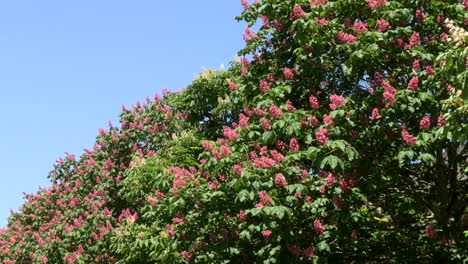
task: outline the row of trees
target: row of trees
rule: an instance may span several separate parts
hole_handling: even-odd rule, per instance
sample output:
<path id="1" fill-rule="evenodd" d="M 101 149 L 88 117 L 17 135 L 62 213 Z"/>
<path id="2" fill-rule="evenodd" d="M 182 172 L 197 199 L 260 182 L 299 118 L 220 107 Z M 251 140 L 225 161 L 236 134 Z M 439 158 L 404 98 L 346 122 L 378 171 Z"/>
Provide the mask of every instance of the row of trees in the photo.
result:
<path id="1" fill-rule="evenodd" d="M 315 1 L 265 0 L 252 3 L 242 0 L 245 10 L 237 19 L 247 21 L 248 26 L 243 34 L 246 44 L 228 70 L 206 70 L 182 92 L 157 95 L 122 111 L 120 125 L 100 128 L 95 145 L 78 158 L 70 154 L 58 161 L 50 175 L 52 186 L 24 196 L 26 200 L 20 211 L 11 215 L 7 227 L 0 232 L 0 260 L 4 263 L 272 263 L 431 263 L 468 261 L 468 171 L 467 80 L 468 56 L 466 28 L 468 24 L 468 1 L 397 1 L 377 0 Z M 257 22 L 259 30 L 255 33 L 252 28 Z"/>

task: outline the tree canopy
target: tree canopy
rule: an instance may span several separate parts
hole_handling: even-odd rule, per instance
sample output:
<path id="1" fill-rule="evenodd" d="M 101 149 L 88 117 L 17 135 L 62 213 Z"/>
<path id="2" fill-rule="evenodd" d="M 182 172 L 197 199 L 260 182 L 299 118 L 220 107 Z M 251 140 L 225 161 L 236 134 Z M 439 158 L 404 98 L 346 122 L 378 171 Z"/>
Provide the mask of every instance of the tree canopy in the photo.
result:
<path id="1" fill-rule="evenodd" d="M 318 0 L 311 1 L 265 0 L 252 3 L 242 0 L 244 11 L 236 18 L 248 23 L 243 36 L 246 44 L 227 70 L 205 70 L 181 92 L 165 92 L 127 108 L 123 106 L 119 125 L 100 129 L 94 146 L 78 158 L 69 153 L 58 161 L 50 175 L 52 185 L 33 194 L 25 194 L 25 203 L 9 217 L 8 226 L 0 231 L 0 260 L 4 263 L 431 263 L 468 261 L 468 131 L 467 118 L 468 32 L 468 1 Z"/>

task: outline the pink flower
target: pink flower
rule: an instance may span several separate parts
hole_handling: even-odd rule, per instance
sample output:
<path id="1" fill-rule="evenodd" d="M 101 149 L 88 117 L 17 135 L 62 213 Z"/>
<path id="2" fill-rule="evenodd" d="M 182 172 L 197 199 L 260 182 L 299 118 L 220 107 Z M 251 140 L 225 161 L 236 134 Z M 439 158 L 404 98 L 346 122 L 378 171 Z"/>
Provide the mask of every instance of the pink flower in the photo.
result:
<path id="1" fill-rule="evenodd" d="M 287 186 L 287 182 L 285 178 L 281 173 L 277 173 L 275 176 L 275 183 L 277 187 L 285 187 Z"/>
<path id="2" fill-rule="evenodd" d="M 438 122 L 437 124 L 439 127 L 444 126 L 446 125 L 446 121 L 442 114 L 441 113 L 438 117 Z"/>
<path id="3" fill-rule="evenodd" d="M 282 110 L 275 105 L 273 104 L 271 104 L 269 108 L 269 111 L 272 117 L 276 118 L 280 117 L 283 113 Z"/>
<path id="4" fill-rule="evenodd" d="M 248 0 L 241 0 L 241 3 L 244 8 L 244 9 L 248 9 L 250 6 L 250 2 L 249 4 Z"/>
<path id="5" fill-rule="evenodd" d="M 426 66 L 426 71 L 428 75 L 432 75 L 436 73 L 435 72 L 431 65 L 427 65 L 429 66 Z"/>
<path id="6" fill-rule="evenodd" d="M 346 99 L 342 97 L 335 94 L 334 94 L 330 96 L 330 101 L 333 103 L 329 104 L 329 105 L 332 110 L 336 110 L 335 109 L 343 104 L 345 100 Z"/>
<path id="7" fill-rule="evenodd" d="M 237 90 L 238 88 L 238 87 L 234 82 L 230 81 L 228 81 L 228 84 L 231 90 Z"/>
<path id="8" fill-rule="evenodd" d="M 299 18 L 305 15 L 305 13 L 301 7 L 300 5 L 295 5 L 293 9 L 291 14 L 291 18 L 294 20 Z"/>
<path id="9" fill-rule="evenodd" d="M 294 76 L 294 70 L 290 68 L 285 68 L 283 71 L 284 75 L 287 80 L 292 80 Z"/>
<path id="10" fill-rule="evenodd" d="M 415 13 L 415 18 L 417 22 L 423 22 L 424 18 L 426 17 L 424 13 L 423 13 L 421 9 L 417 9 Z"/>
<path id="11" fill-rule="evenodd" d="M 418 59 L 414 60 L 412 68 L 414 70 L 418 70 L 420 66 L 420 61 L 421 60 Z"/>
<path id="12" fill-rule="evenodd" d="M 240 135 L 232 129 L 231 128 L 227 126 L 223 126 L 223 131 L 224 137 L 228 139 L 228 140 L 232 140 L 238 138 Z"/>
<path id="13" fill-rule="evenodd" d="M 271 127 L 271 121 L 265 118 L 261 118 L 259 121 L 264 129 L 265 130 L 269 130 Z"/>
<path id="14" fill-rule="evenodd" d="M 279 152 L 275 150 L 271 150 L 270 152 L 271 156 L 275 161 L 279 162 L 283 160 L 284 158 L 284 156 Z"/>
<path id="15" fill-rule="evenodd" d="M 367 24 L 361 21 L 362 20 L 358 20 L 354 22 L 353 26 L 354 30 L 358 33 L 363 33 L 367 32 L 368 28 L 367 30 Z"/>
<path id="16" fill-rule="evenodd" d="M 383 5 L 388 1 L 386 0 L 367 0 L 368 4 L 371 9 L 375 9 Z"/>
<path id="17" fill-rule="evenodd" d="M 329 140 L 327 136 L 328 130 L 326 128 L 322 128 L 317 131 L 315 131 L 315 136 L 318 142 L 323 145 L 326 145 L 328 141 Z"/>
<path id="18" fill-rule="evenodd" d="M 418 90 L 419 88 L 418 89 L 419 77 L 417 76 L 413 76 L 411 80 L 410 80 L 408 84 L 407 89 L 414 90 Z"/>
<path id="19" fill-rule="evenodd" d="M 333 124 L 333 120 L 332 119 L 329 115 L 325 114 L 323 116 L 323 122 L 327 125 L 331 125 Z"/>
<path id="20" fill-rule="evenodd" d="M 261 190 L 263 191 L 260 191 L 259 196 L 260 202 L 265 205 L 266 204 L 270 204 L 274 201 L 272 199 L 265 190 Z"/>
<path id="21" fill-rule="evenodd" d="M 268 238 L 272 233 L 272 231 L 270 230 L 264 230 L 261 232 L 264 238 Z"/>
<path id="22" fill-rule="evenodd" d="M 320 19 L 316 17 L 314 19 L 318 22 L 320 26 L 322 26 L 329 21 L 328 20 L 327 18 L 322 18 Z"/>
<path id="23" fill-rule="evenodd" d="M 269 84 L 268 83 L 266 80 L 263 79 L 259 81 L 259 84 L 260 88 L 263 92 L 267 92 L 270 88 Z"/>
<path id="24" fill-rule="evenodd" d="M 315 219 L 314 222 L 314 228 L 316 232 L 320 234 L 321 233 L 322 233 L 326 230 L 325 227 L 324 227 L 319 219 Z"/>
<path id="25" fill-rule="evenodd" d="M 316 97 L 312 95 L 309 98 L 309 100 L 310 104 L 313 109 L 318 109 L 319 107 L 319 103 Z"/>
<path id="26" fill-rule="evenodd" d="M 432 225 L 427 225 L 425 229 L 427 237 L 429 237 L 431 239 L 435 239 L 436 235 L 436 231 L 433 229 Z"/>
<path id="27" fill-rule="evenodd" d="M 297 140 L 298 139 L 293 138 L 290 140 L 289 147 L 292 152 L 295 152 L 299 151 L 299 144 Z"/>
<path id="28" fill-rule="evenodd" d="M 175 218 L 172 218 L 173 223 L 181 223 L 184 221 L 182 219 L 178 217 L 173 217 Z"/>
<path id="29" fill-rule="evenodd" d="M 329 0 L 314 0 L 310 2 L 310 5 L 313 6 L 317 6 L 326 4 L 328 1 Z"/>
<path id="30" fill-rule="evenodd" d="M 296 110 L 297 109 L 293 106 L 291 101 L 289 100 L 288 99 L 286 103 L 288 111 L 292 112 Z"/>
<path id="31" fill-rule="evenodd" d="M 42 255 L 41 257 L 40 255 L 40 258 L 43 263 L 47 263 L 48 262 L 48 258 L 47 257 Z"/>
<path id="32" fill-rule="evenodd" d="M 384 91 L 383 95 L 385 99 L 386 99 L 388 103 L 395 101 L 395 95 L 397 91 L 397 90 L 388 83 L 386 81 L 382 81 L 382 85 L 384 89 Z"/>
<path id="33" fill-rule="evenodd" d="M 211 150 L 213 148 L 209 141 L 205 140 L 203 140 L 202 143 L 203 148 L 206 150 Z"/>
<path id="34" fill-rule="evenodd" d="M 303 251 L 304 256 L 309 257 L 309 258 L 314 256 L 315 250 L 314 244 L 310 244 L 310 246 Z"/>
<path id="35" fill-rule="evenodd" d="M 249 125 L 248 120 L 249 122 L 249 118 L 245 116 L 245 115 L 241 113 L 240 115 L 239 113 L 239 127 L 242 128 L 247 127 Z"/>
<path id="36" fill-rule="evenodd" d="M 326 179 L 326 183 L 328 187 L 331 187 L 333 184 L 335 180 L 335 179 L 332 174 L 333 173 L 328 173 L 328 175 Z"/>
<path id="37" fill-rule="evenodd" d="M 414 32 L 411 36 L 409 41 L 411 42 L 409 44 L 412 46 L 416 45 L 420 45 L 420 33 L 418 32 Z"/>
<path id="38" fill-rule="evenodd" d="M 416 137 L 410 134 L 409 133 L 406 129 L 402 129 L 402 138 L 405 145 L 411 145 L 416 143 Z"/>
<path id="39" fill-rule="evenodd" d="M 238 219 L 239 217 L 240 222 L 244 222 L 246 221 L 248 217 L 242 209 L 237 215 Z"/>
<path id="40" fill-rule="evenodd" d="M 249 42 L 256 37 L 255 32 L 253 31 L 248 27 L 247 26 L 243 34 L 243 36 L 244 40 L 248 43 Z"/>
<path id="41" fill-rule="evenodd" d="M 430 128 L 430 116 L 424 116 L 420 121 L 420 128 L 426 130 Z"/>
<path id="42" fill-rule="evenodd" d="M 378 108 L 374 108 L 372 112 L 372 113 L 371 119 L 373 120 L 382 118 L 381 117 L 379 111 L 379 109 Z"/>
<path id="43" fill-rule="evenodd" d="M 189 260 L 193 257 L 193 254 L 186 251 L 182 251 L 181 254 L 184 259 Z"/>
<path id="44" fill-rule="evenodd" d="M 345 43 L 352 44 L 356 41 L 356 37 L 353 35 L 348 33 L 342 32 L 344 31 L 339 31 L 337 35 L 340 42 Z"/>
<path id="45" fill-rule="evenodd" d="M 219 183 L 217 180 L 213 180 L 215 181 L 210 181 L 208 182 L 208 186 L 214 189 L 216 189 L 218 187 Z"/>
<path id="46" fill-rule="evenodd" d="M 380 32 L 382 32 L 386 30 L 391 28 L 390 23 L 388 22 L 384 19 L 378 19 L 377 22 L 377 30 L 375 31 Z"/>

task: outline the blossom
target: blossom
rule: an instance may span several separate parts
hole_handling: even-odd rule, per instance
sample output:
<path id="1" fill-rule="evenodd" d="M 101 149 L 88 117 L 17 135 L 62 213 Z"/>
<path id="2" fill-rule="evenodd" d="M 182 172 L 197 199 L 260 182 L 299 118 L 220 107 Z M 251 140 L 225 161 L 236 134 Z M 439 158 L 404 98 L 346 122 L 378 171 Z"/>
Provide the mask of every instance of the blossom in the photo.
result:
<path id="1" fill-rule="evenodd" d="M 319 103 L 316 97 L 312 95 L 309 98 L 309 102 L 312 108 L 315 109 L 319 108 Z"/>
<path id="2" fill-rule="evenodd" d="M 259 198 L 261 203 L 264 204 L 270 204 L 274 201 L 272 199 L 265 190 L 263 190 L 259 192 Z"/>
<path id="3" fill-rule="evenodd" d="M 410 134 L 406 129 L 402 129 L 402 137 L 403 141 L 405 144 L 406 145 L 411 145 L 416 143 L 416 137 Z"/>
<path id="4" fill-rule="evenodd" d="M 432 225 L 427 225 L 425 229 L 427 237 L 432 238 L 430 239 L 435 239 L 436 235 L 436 231 L 433 229 Z"/>
<path id="5" fill-rule="evenodd" d="M 224 137 L 230 140 L 232 140 L 238 138 L 240 135 L 231 128 L 227 126 L 223 126 L 223 131 Z"/>
<path id="6" fill-rule="evenodd" d="M 290 141 L 289 145 L 289 149 L 293 152 L 295 152 L 299 151 L 299 144 L 296 138 L 292 138 Z"/>
<path id="7" fill-rule="evenodd" d="M 270 87 L 267 81 L 263 79 L 262 78 L 259 82 L 260 89 L 264 92 L 267 92 L 270 88 Z"/>
<path id="8" fill-rule="evenodd" d="M 248 0 L 241 0 L 241 3 L 244 8 L 247 9 L 250 7 L 250 4 Z"/>
<path id="9" fill-rule="evenodd" d="M 240 115 L 239 113 L 239 127 L 242 128 L 247 127 L 249 125 L 248 120 L 249 122 L 249 118 L 245 116 L 245 115 L 241 113 Z"/>
<path id="10" fill-rule="evenodd" d="M 383 95 L 385 99 L 386 99 L 388 103 L 395 101 L 395 95 L 397 91 L 394 87 L 391 86 L 388 82 L 384 81 L 382 81 L 382 85 L 384 89 L 384 91 Z"/>
<path id="11" fill-rule="evenodd" d="M 285 187 L 287 186 L 287 182 L 285 178 L 281 173 L 277 173 L 275 176 L 275 183 L 277 187 Z"/>
<path id="12" fill-rule="evenodd" d="M 342 32 L 344 31 L 339 31 L 337 35 L 340 42 L 345 43 L 352 44 L 356 41 L 356 37 L 353 35 L 348 33 Z"/>
<path id="13" fill-rule="evenodd" d="M 271 150 L 270 153 L 271 157 L 276 161 L 279 162 L 283 160 L 284 158 L 284 156 L 279 152 L 275 150 Z"/>
<path id="14" fill-rule="evenodd" d="M 228 81 L 228 84 L 231 90 L 237 90 L 238 88 L 238 87 L 234 82 L 230 81 Z"/>
<path id="15" fill-rule="evenodd" d="M 265 130 L 269 130 L 271 127 L 271 121 L 265 118 L 261 118 L 259 121 L 264 129 Z"/>
<path id="16" fill-rule="evenodd" d="M 414 32 L 411 36 L 409 42 L 410 45 L 412 46 L 416 45 L 420 45 L 421 44 L 420 41 L 420 33 L 418 32 Z"/>
<path id="17" fill-rule="evenodd" d="M 264 230 L 261 232 L 264 238 L 268 238 L 272 233 L 272 231 L 270 230 Z"/>
<path id="18" fill-rule="evenodd" d="M 294 20 L 299 18 L 305 15 L 305 13 L 301 7 L 300 5 L 295 5 L 293 8 L 291 15 L 291 18 Z"/>
<path id="19" fill-rule="evenodd" d="M 440 126 L 445 126 L 446 124 L 445 118 L 444 118 L 442 114 L 441 113 L 438 117 L 437 122 L 438 120 L 437 125 Z"/>
<path id="20" fill-rule="evenodd" d="M 419 88 L 418 89 L 419 77 L 417 76 L 413 76 L 409 82 L 407 88 L 407 89 L 414 90 L 418 90 Z"/>
<path id="21" fill-rule="evenodd" d="M 269 108 L 269 111 L 272 117 L 276 118 L 280 117 L 283 113 L 282 110 L 275 105 L 273 104 L 271 104 Z"/>
<path id="22" fill-rule="evenodd" d="M 429 66 L 426 66 L 426 71 L 428 75 L 432 75 L 436 73 L 435 72 L 431 65 L 427 65 Z"/>
<path id="23" fill-rule="evenodd" d="M 324 114 L 323 117 L 323 122 L 327 125 L 331 125 L 333 124 L 333 120 L 332 119 L 328 114 Z"/>
<path id="24" fill-rule="evenodd" d="M 47 263 L 48 262 L 48 258 L 46 256 L 42 255 L 41 257 L 40 255 L 40 258 L 42 262 L 43 263 Z"/>
<path id="25" fill-rule="evenodd" d="M 386 30 L 391 28 L 390 23 L 384 19 L 378 19 L 377 22 L 377 30 L 375 31 L 380 32 L 382 32 Z"/>
<path id="26" fill-rule="evenodd" d="M 328 130 L 326 128 L 322 128 L 316 131 L 315 132 L 315 136 L 318 142 L 323 145 L 326 145 L 328 141 L 329 140 L 327 136 Z"/>
<path id="27" fill-rule="evenodd" d="M 328 1 L 329 0 L 314 0 L 310 2 L 310 5 L 313 6 L 317 6 L 326 4 Z"/>
<path id="28" fill-rule="evenodd" d="M 372 111 L 371 119 L 373 120 L 382 118 L 381 117 L 379 111 L 379 109 L 378 108 L 374 108 Z"/>
<path id="29" fill-rule="evenodd" d="M 345 100 L 346 99 L 342 97 L 335 94 L 334 94 L 330 96 L 330 101 L 333 103 L 329 104 L 329 105 L 332 110 L 336 110 L 335 109 L 343 104 Z"/>
<path id="30" fill-rule="evenodd" d="M 430 128 L 430 116 L 424 116 L 420 121 L 420 128 L 426 130 Z"/>
<path id="31" fill-rule="evenodd" d="M 186 251 L 182 251 L 181 254 L 184 259 L 189 260 L 192 258 L 193 254 Z"/>
<path id="32" fill-rule="evenodd" d="M 294 70 L 290 68 L 285 68 L 283 71 L 284 75 L 287 80 L 292 80 L 294 76 Z"/>
<path id="33" fill-rule="evenodd" d="M 246 221 L 248 217 L 242 209 L 237 215 L 238 219 L 239 217 L 240 222 L 244 222 Z"/>
<path id="34" fill-rule="evenodd" d="M 319 219 L 315 219 L 313 223 L 314 224 L 314 228 L 317 233 L 322 233 L 326 230 L 325 227 L 324 227 Z"/>
<path id="35" fill-rule="evenodd" d="M 210 142 L 206 140 L 204 140 L 201 142 L 204 149 L 207 150 L 211 150 L 213 148 Z"/>
<path id="36" fill-rule="evenodd" d="M 420 22 L 424 22 L 423 21 L 426 16 L 422 11 L 421 9 L 417 9 L 415 13 L 415 17 L 416 21 Z"/>
<path id="37" fill-rule="evenodd" d="M 253 31 L 248 27 L 247 26 L 243 34 L 243 37 L 246 42 L 249 42 L 256 37 L 255 32 Z"/>
<path id="38" fill-rule="evenodd" d="M 328 175 L 326 179 L 326 183 L 328 187 L 331 187 L 333 184 L 335 180 L 335 179 L 332 174 L 333 173 L 328 173 Z"/>
<path id="39" fill-rule="evenodd" d="M 386 0 L 367 0 L 368 4 L 371 9 L 375 9 L 383 5 L 388 1 Z"/>
<path id="40" fill-rule="evenodd" d="M 355 21 L 353 25 L 353 29 L 358 33 L 363 33 L 367 32 L 368 28 L 367 30 L 367 24 L 364 22 L 360 20 L 356 20 L 358 21 Z"/>
<path id="41" fill-rule="evenodd" d="M 293 106 L 291 101 L 289 99 L 288 101 L 287 99 L 286 104 L 288 111 L 292 112 L 296 110 L 297 109 Z"/>
<path id="42" fill-rule="evenodd" d="M 420 61 L 421 60 L 417 59 L 415 60 L 414 61 L 412 67 L 413 70 L 415 70 L 419 69 L 420 65 Z"/>
<path id="43" fill-rule="evenodd" d="M 303 252 L 304 256 L 309 257 L 309 258 L 314 256 L 315 251 L 315 247 L 314 244 L 310 244 L 310 246 L 305 249 L 304 250 Z"/>

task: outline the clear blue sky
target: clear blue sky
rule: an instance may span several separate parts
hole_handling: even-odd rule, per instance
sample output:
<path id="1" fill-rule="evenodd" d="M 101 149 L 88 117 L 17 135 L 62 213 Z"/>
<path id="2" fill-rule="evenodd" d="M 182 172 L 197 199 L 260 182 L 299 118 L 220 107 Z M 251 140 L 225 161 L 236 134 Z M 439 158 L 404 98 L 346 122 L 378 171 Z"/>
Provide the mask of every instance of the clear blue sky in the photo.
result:
<path id="1" fill-rule="evenodd" d="M 22 192 L 36 192 L 39 186 L 49 186 L 47 175 L 53 164 L 66 151 L 80 155 L 83 148 L 91 147 L 100 126 L 106 126 L 109 119 L 116 121 L 122 104 L 128 105 L 160 91 L 163 86 L 175 91 L 189 84 L 202 67 L 219 68 L 222 63 L 226 65 L 243 46 L 242 33 L 246 25 L 233 19 L 243 10 L 239 0 L 172 1 L 146 0 L 125 1 L 121 0 L 86 0 L 74 1 L 52 0 L 16 0 L 0 2 L 0 226 L 5 225 L 11 207 L 15 210 L 23 203 Z"/>

